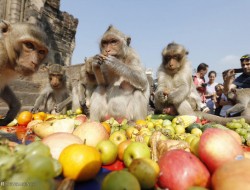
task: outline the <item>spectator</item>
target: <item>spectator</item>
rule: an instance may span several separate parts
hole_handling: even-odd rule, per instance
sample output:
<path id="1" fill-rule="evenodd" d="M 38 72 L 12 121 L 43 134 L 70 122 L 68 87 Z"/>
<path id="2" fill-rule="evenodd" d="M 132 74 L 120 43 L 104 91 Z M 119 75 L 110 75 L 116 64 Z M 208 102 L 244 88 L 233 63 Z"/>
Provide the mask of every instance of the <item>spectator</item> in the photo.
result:
<path id="1" fill-rule="evenodd" d="M 204 63 L 202 63 L 198 65 L 196 74 L 193 76 L 193 80 L 197 90 L 201 97 L 201 98 L 203 105 L 201 109 L 204 112 L 208 112 L 209 110 L 209 109 L 206 105 L 206 89 L 205 76 L 208 70 L 208 65 Z"/>
<path id="2" fill-rule="evenodd" d="M 236 73 L 234 69 L 227 71 L 223 71 L 226 72 L 226 78 L 224 88 L 225 86 L 225 92 L 228 92 L 230 90 L 230 86 L 231 84 L 235 84 L 237 88 L 250 88 L 250 54 L 245 54 L 247 55 L 243 55 L 240 59 L 242 71 L 243 73 L 235 79 L 234 78 L 234 77 Z"/>
<path id="3" fill-rule="evenodd" d="M 224 88 L 222 84 L 218 84 L 215 86 L 216 96 L 214 100 L 215 108 L 214 114 L 218 116 L 220 116 L 220 113 L 223 106 L 221 105 L 220 104 L 221 97 L 223 93 Z"/>
<path id="4" fill-rule="evenodd" d="M 210 111 L 209 113 L 214 114 L 215 108 L 214 99 L 215 101 L 216 97 L 215 86 L 219 83 L 215 82 L 215 81 L 217 74 L 215 71 L 210 71 L 208 74 L 209 81 L 208 82 L 206 88 L 206 103 L 207 107 L 211 110 Z"/>
<path id="5" fill-rule="evenodd" d="M 220 116 L 225 117 L 226 117 L 226 110 L 230 108 L 234 105 L 234 102 L 233 102 L 229 100 L 228 99 L 226 95 L 227 92 L 225 92 L 225 89 L 224 89 L 219 102 L 219 105 L 222 106 L 220 113 Z M 223 86 L 225 86 L 225 83 L 227 79 L 227 72 L 223 72 L 223 78 L 224 82 Z M 230 84 L 230 88 L 229 86 L 230 89 L 237 87 L 233 84 Z M 232 78 L 230 79 L 234 80 L 234 76 L 236 75 L 234 75 L 230 77 Z M 232 115 L 235 113 L 231 114 Z"/>

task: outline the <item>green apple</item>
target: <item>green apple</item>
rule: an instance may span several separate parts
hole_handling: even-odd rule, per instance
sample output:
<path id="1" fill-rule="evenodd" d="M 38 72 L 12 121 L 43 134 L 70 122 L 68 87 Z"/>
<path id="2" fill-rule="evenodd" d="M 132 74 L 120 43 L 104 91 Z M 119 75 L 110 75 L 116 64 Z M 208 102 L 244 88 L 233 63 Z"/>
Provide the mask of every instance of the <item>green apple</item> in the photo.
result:
<path id="1" fill-rule="evenodd" d="M 159 165 L 155 162 L 149 158 L 137 158 L 139 159 L 134 159 L 130 165 L 129 164 L 128 171 L 131 173 L 137 178 L 140 184 L 142 189 L 150 189 L 154 187 L 158 179 L 158 178 L 160 171 Z"/>
<path id="2" fill-rule="evenodd" d="M 168 126 L 170 125 L 171 127 L 172 123 L 170 120 L 166 119 L 164 120 L 163 121 L 163 125 L 162 123 L 163 127 Z"/>
<path id="3" fill-rule="evenodd" d="M 108 140 L 104 140 L 102 141 L 101 141 L 97 144 L 96 149 L 101 153 L 101 157 L 102 163 L 103 165 L 107 165 L 111 164 L 115 162 L 118 154 L 118 150 L 117 145 L 115 145 L 112 141 Z"/>
<path id="4" fill-rule="evenodd" d="M 181 125 L 176 125 L 175 128 L 175 133 L 178 134 L 184 134 L 185 132 L 185 127 Z"/>
<path id="5" fill-rule="evenodd" d="M 116 131 L 114 132 L 110 135 L 109 140 L 113 142 L 114 144 L 118 146 L 120 143 L 126 140 L 127 140 L 127 138 L 124 132 L 122 131 Z"/>
<path id="6" fill-rule="evenodd" d="M 125 150 L 124 152 L 123 159 L 125 166 L 128 167 L 134 159 L 141 158 L 151 158 L 150 149 L 145 143 L 141 142 L 131 142 Z"/>
<path id="7" fill-rule="evenodd" d="M 140 184 L 138 180 L 133 174 L 128 171 L 124 170 L 120 170 L 118 171 L 113 171 L 107 174 L 104 178 L 101 185 L 101 190 L 136 190 L 140 190 Z"/>

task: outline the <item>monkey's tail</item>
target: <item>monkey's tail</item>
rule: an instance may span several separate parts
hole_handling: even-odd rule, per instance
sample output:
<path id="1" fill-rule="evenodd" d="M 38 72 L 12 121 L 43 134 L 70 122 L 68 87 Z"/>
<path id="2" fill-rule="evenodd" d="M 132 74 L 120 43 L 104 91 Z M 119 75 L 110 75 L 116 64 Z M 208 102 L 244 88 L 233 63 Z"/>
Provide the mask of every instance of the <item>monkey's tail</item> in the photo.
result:
<path id="1" fill-rule="evenodd" d="M 202 112 L 196 111 L 194 112 L 197 117 L 200 117 L 210 121 L 213 122 L 224 125 L 226 125 L 226 123 L 230 122 L 234 119 L 238 120 L 239 119 L 244 118 L 247 124 L 248 122 L 250 125 L 250 116 L 246 116 L 232 117 L 228 117 L 226 118 L 210 114 Z"/>

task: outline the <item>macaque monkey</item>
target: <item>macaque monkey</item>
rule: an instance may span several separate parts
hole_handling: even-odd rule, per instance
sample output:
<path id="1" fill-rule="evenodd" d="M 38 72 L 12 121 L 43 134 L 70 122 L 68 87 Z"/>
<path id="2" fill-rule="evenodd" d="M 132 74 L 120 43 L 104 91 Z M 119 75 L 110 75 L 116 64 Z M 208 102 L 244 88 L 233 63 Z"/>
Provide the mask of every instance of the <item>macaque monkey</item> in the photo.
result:
<path id="1" fill-rule="evenodd" d="M 79 77 L 72 82 L 72 110 L 74 110 L 77 108 L 81 107 L 84 113 L 84 114 L 89 115 L 90 99 L 91 96 L 94 90 L 97 86 L 97 83 L 94 72 L 93 73 L 92 67 L 93 57 L 89 57 L 84 59 L 84 64 L 82 65 Z"/>
<path id="2" fill-rule="evenodd" d="M 109 26 L 107 30 L 102 37 L 100 44 L 100 54 L 93 57 L 92 68 L 98 85 L 91 96 L 90 103 L 90 119 L 100 121 L 104 120 L 109 117 L 120 118 L 125 118 L 130 121 L 134 121 L 140 119 L 144 119 L 147 115 L 147 107 L 149 99 L 149 85 L 145 71 L 142 66 L 138 56 L 130 45 L 131 38 L 127 36 L 112 26 Z"/>
<path id="3" fill-rule="evenodd" d="M 248 88 L 243 88 L 241 89 L 231 89 L 227 95 L 228 99 L 233 101 L 234 103 L 235 101 L 235 105 L 227 110 L 226 113 L 227 116 L 230 116 L 231 113 L 241 113 L 241 116 L 245 116 L 250 115 L 250 89 Z"/>
<path id="4" fill-rule="evenodd" d="M 0 126 L 6 125 L 14 119 L 18 113 L 21 107 L 21 104 L 13 92 L 8 85 L 9 81 L 13 79 L 19 75 L 24 76 L 29 76 L 36 72 L 40 66 L 46 58 L 48 53 L 48 40 L 46 35 L 41 28 L 35 25 L 26 23 L 20 23 L 10 24 L 9 22 L 2 20 L 0 23 L 0 81 L 0 95 L 3 100 L 8 104 L 9 109 L 6 115 L 3 119 L 0 119 Z"/>
<path id="5" fill-rule="evenodd" d="M 158 85 L 157 89 L 155 93 L 155 102 L 156 112 L 164 112 L 168 114 L 173 114 L 176 112 L 184 114 L 189 114 L 193 113 L 193 110 L 201 110 L 201 100 L 199 95 L 193 82 L 192 75 L 192 69 L 190 64 L 187 60 L 188 51 L 181 45 L 173 42 L 169 44 L 163 49 L 162 54 L 162 63 L 159 68 L 157 73 Z"/>
<path id="6" fill-rule="evenodd" d="M 57 64 L 50 64 L 48 68 L 49 83 L 44 89 L 38 97 L 35 102 L 35 104 L 31 111 L 33 112 L 42 111 L 50 113 L 60 113 L 65 114 L 70 105 L 72 102 L 72 98 L 66 82 L 66 76 L 64 68 L 61 65 Z"/>
<path id="7" fill-rule="evenodd" d="M 225 124 L 233 119 L 239 119 L 240 117 L 223 118 L 207 113 L 201 112 L 201 99 L 195 88 L 192 78 L 192 70 L 191 66 L 188 61 L 187 63 L 186 56 L 188 53 L 186 49 L 181 45 L 173 42 L 169 44 L 163 49 L 162 54 L 162 63 L 159 68 L 157 73 L 158 85 L 155 95 L 155 107 L 158 112 L 164 112 L 168 114 L 174 114 L 172 113 L 183 115 L 195 115 L 216 123 Z M 250 121 L 250 116 L 243 116 L 249 124 Z"/>

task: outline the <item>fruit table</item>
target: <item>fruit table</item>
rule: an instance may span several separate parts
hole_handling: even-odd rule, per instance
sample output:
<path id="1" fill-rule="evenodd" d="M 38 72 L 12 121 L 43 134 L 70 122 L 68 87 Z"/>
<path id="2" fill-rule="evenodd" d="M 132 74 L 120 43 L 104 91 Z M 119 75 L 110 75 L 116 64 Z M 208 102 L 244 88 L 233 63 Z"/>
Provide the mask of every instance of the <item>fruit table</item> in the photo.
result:
<path id="1" fill-rule="evenodd" d="M 84 182 L 76 182 L 74 186 L 74 189 L 76 190 L 87 189 L 93 189 L 97 190 L 101 189 L 101 184 L 103 179 L 110 171 L 115 170 L 119 170 L 124 168 L 124 166 L 123 162 L 119 161 L 117 161 L 113 164 L 108 166 L 103 166 L 95 178 L 91 180 Z M 11 127 L 3 126 L 5 127 L 0 127 L 0 138 L 6 138 L 11 141 L 21 144 L 23 142 L 18 138 L 19 134 L 16 133 L 16 127 Z M 25 144 L 28 144 L 34 141 L 36 137 L 34 134 L 30 134 L 26 137 Z M 60 176 L 55 179 L 58 181 L 60 181 L 64 179 L 62 178 L 64 177 Z"/>

